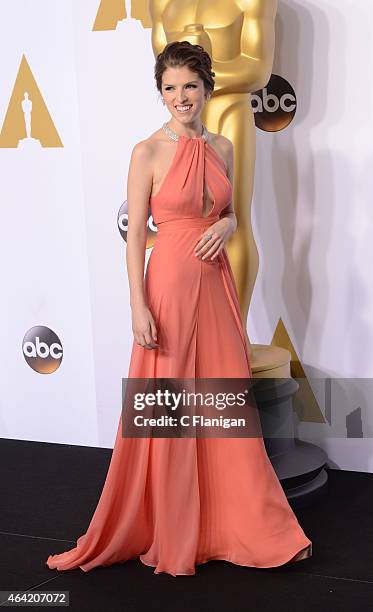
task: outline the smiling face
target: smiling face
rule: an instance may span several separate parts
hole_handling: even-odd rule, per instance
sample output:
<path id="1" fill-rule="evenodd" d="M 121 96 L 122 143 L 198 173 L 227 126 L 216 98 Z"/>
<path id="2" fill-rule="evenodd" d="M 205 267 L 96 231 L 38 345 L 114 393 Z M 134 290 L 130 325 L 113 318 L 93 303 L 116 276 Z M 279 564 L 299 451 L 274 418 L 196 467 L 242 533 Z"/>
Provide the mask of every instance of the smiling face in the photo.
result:
<path id="1" fill-rule="evenodd" d="M 206 102 L 206 94 L 204 83 L 198 73 L 191 71 L 187 66 L 179 67 L 168 67 L 164 72 L 162 76 L 162 94 L 166 105 L 173 119 L 192 128 L 200 123 L 200 115 Z"/>

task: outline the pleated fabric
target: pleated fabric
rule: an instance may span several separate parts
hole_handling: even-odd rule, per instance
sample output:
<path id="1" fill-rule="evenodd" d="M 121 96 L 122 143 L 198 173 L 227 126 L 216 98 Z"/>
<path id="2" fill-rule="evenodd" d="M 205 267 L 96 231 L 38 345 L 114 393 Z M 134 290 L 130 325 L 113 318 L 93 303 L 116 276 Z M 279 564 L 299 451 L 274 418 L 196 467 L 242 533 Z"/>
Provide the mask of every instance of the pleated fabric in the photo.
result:
<path id="1" fill-rule="evenodd" d="M 135 558 L 154 568 L 154 573 L 166 572 L 174 576 L 195 574 L 197 565 L 212 559 L 220 559 L 244 566 L 266 568 L 284 564 L 300 551 L 312 544 L 302 529 L 289 504 L 266 452 L 262 437 L 242 438 L 123 438 L 120 417 L 112 456 L 103 490 L 86 532 L 77 539 L 76 547 L 60 554 L 49 555 L 46 563 L 50 569 L 65 570 L 80 568 L 84 571 Z M 157 325 L 159 349 L 147 350 L 133 342 L 128 378 L 252 378 L 249 356 L 241 319 L 237 290 L 227 253 L 225 248 L 213 262 L 194 257 L 194 248 L 202 233 L 215 222 L 232 197 L 232 187 L 226 173 L 225 163 L 210 144 L 201 137 L 180 136 L 172 163 L 159 191 L 151 200 L 152 214 L 157 227 L 157 235 L 145 275 L 145 290 L 149 307 Z M 204 217 L 203 203 L 206 190 L 214 204 Z"/>

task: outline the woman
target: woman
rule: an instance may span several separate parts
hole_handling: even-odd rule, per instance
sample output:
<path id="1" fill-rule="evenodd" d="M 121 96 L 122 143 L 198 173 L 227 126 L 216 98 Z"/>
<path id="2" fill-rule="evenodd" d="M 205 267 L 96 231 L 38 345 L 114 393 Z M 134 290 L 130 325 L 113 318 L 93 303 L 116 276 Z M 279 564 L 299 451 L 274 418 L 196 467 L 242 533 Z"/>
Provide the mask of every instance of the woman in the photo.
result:
<path id="1" fill-rule="evenodd" d="M 129 223 L 127 241 L 127 258 L 134 339 L 128 378 L 251 378 L 247 344 L 241 322 L 237 293 L 225 246 L 237 226 L 232 203 L 233 147 L 228 138 L 208 132 L 201 122 L 201 112 L 214 87 L 211 59 L 202 47 L 184 41 L 169 43 L 157 58 L 155 76 L 158 88 L 171 115 L 171 119 L 133 149 L 128 178 Z M 48 557 L 48 567 L 63 570 L 79 567 L 84 571 L 138 557 L 145 564 L 172 575 L 195 574 L 195 566 L 211 559 L 220 559 L 251 567 L 271 567 L 312 556 L 312 543 L 304 533 L 291 509 L 266 453 L 262 437 L 240 438 L 123 438 L 121 417 L 107 477 L 101 496 L 86 533 L 78 539 L 75 549 Z M 157 237 L 143 278 L 148 203 L 149 199 L 157 229 Z"/>

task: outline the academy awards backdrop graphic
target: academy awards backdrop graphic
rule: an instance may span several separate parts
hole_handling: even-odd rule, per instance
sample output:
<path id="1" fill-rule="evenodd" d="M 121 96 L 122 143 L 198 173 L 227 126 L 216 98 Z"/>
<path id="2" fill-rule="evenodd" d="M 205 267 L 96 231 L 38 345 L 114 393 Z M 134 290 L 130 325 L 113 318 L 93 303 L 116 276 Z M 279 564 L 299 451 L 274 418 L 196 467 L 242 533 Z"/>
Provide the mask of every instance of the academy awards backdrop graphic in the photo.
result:
<path id="1" fill-rule="evenodd" d="M 101 0 L 29 2 L 16 1 L 0 5 L 2 76 L 0 83 L 1 231 L 2 259 L 2 390 L 1 437 L 107 447 L 112 446 L 121 404 L 122 380 L 127 374 L 133 337 L 125 256 L 128 217 L 126 181 L 132 147 L 169 119 L 155 86 L 153 71 L 157 36 L 147 2 Z M 372 107 L 373 85 L 367 76 L 371 67 L 373 6 L 359 1 L 359 27 L 346 29 L 356 18 L 354 5 L 345 5 L 341 15 L 339 0 L 321 0 L 320 4 L 280 2 L 276 22 L 276 43 L 272 71 L 266 84 L 253 92 L 245 111 L 257 142 L 253 196 L 242 203 L 249 225 L 247 235 L 258 255 L 256 269 L 249 261 L 247 275 L 253 274 L 246 325 L 249 339 L 255 346 L 290 350 L 292 376 L 302 379 L 307 401 L 294 412 L 298 438 L 314 441 L 328 453 L 330 467 L 373 472 L 370 401 L 372 385 L 373 292 L 371 278 L 372 245 L 371 236 L 372 150 L 368 110 Z M 146 264 L 158 231 L 149 207 Z M 242 171 L 253 169 L 253 161 L 243 154 L 239 160 Z"/>

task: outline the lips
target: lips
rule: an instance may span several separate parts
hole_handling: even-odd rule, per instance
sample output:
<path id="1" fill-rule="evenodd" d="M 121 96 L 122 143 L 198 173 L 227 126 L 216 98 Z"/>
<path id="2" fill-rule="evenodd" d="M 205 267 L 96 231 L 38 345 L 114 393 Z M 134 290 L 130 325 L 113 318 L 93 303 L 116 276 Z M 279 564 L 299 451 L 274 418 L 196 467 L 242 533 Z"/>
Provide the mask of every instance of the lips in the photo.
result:
<path id="1" fill-rule="evenodd" d="M 189 111 L 192 107 L 193 105 L 191 104 L 187 104 L 189 105 L 179 105 L 179 109 L 178 106 L 175 106 L 176 110 L 181 113 L 185 113 Z M 185 107 L 189 107 L 185 110 L 180 110 L 180 108 L 184 108 Z"/>

